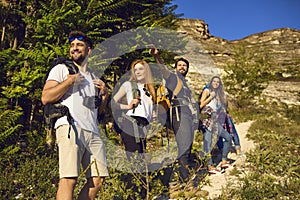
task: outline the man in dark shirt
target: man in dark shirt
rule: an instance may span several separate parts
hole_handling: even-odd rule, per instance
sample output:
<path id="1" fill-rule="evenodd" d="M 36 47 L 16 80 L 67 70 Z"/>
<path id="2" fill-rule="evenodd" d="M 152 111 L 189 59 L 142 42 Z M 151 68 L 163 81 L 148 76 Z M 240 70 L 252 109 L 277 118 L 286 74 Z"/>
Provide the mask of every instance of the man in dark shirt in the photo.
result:
<path id="1" fill-rule="evenodd" d="M 188 179 L 190 175 L 189 170 L 191 166 L 192 160 L 191 153 L 192 145 L 194 138 L 194 131 L 197 126 L 198 120 L 198 111 L 194 105 L 195 101 L 192 96 L 192 92 L 189 88 L 185 79 L 186 74 L 187 75 L 189 67 L 189 63 L 186 59 L 182 58 L 178 59 L 175 64 L 176 71 L 177 72 L 173 73 L 164 66 L 163 63 L 158 54 L 158 49 L 153 48 L 148 52 L 154 57 L 160 68 L 163 77 L 166 81 L 166 87 L 169 91 L 171 99 L 170 118 L 171 122 L 171 126 L 175 133 L 176 140 L 178 151 L 177 160 L 178 158 L 179 166 L 180 182 L 185 183 Z M 174 91 L 179 89 L 177 88 L 181 87 L 178 93 L 176 91 L 176 96 Z"/>

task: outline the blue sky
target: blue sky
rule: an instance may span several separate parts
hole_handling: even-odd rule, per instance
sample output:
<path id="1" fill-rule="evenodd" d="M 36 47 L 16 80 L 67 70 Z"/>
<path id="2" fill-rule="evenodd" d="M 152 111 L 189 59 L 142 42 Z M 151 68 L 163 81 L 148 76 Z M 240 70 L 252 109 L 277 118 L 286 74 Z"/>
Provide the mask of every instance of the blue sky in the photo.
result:
<path id="1" fill-rule="evenodd" d="M 173 0 L 173 3 L 178 5 L 178 7 L 175 11 L 176 14 L 184 14 L 181 18 L 203 19 L 208 26 L 211 35 L 229 40 L 241 39 L 252 34 L 253 34 L 278 28 L 294 28 L 300 30 L 300 0 Z"/>

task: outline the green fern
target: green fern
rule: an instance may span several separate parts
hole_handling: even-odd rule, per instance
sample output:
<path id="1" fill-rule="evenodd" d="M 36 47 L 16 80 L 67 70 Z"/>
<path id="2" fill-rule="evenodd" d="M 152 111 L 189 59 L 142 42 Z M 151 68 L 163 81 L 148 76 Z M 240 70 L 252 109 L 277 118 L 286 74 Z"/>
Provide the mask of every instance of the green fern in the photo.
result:
<path id="1" fill-rule="evenodd" d="M 21 124 L 16 123 L 20 118 L 22 114 L 21 110 L 22 109 L 18 108 L 14 110 L 6 110 L 0 113 L 0 151 L 1 157 L 7 155 L 11 155 L 15 153 L 19 150 L 19 147 L 15 145 L 17 145 L 17 140 L 19 133 L 19 131 L 22 126 Z"/>

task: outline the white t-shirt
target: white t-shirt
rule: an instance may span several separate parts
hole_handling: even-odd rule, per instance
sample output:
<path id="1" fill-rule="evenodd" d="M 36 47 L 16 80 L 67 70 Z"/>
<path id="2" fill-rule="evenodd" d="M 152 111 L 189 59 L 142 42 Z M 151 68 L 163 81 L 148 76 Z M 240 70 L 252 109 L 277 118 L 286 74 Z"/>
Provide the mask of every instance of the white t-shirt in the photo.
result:
<path id="1" fill-rule="evenodd" d="M 218 106 L 218 102 L 216 98 L 214 98 L 205 106 L 207 106 L 211 107 L 214 112 L 217 112 L 219 107 Z M 207 90 L 210 92 L 210 90 L 208 89 L 204 89 Z"/>
<path id="2" fill-rule="evenodd" d="M 141 104 L 137 104 L 139 105 L 134 109 L 134 113 L 133 114 L 133 109 L 127 111 L 126 115 L 131 116 L 137 116 L 146 118 L 148 121 L 149 122 L 151 121 L 153 109 L 153 103 L 151 95 L 149 96 L 148 97 L 143 89 L 144 88 L 144 84 L 137 83 L 137 85 L 141 95 Z M 128 105 L 130 103 L 133 98 L 132 91 L 131 83 L 129 81 L 124 82 L 121 87 L 125 88 Z"/>
<path id="3" fill-rule="evenodd" d="M 61 103 L 69 108 L 70 113 L 74 120 L 74 125 L 81 127 L 83 129 L 97 133 L 98 133 L 98 124 L 97 117 L 98 111 L 96 108 L 90 109 L 83 105 L 83 100 L 85 96 L 95 96 L 95 87 L 92 81 L 92 77 L 90 73 L 86 73 L 80 72 L 85 78 L 85 82 L 79 85 L 74 85 L 68 89 L 68 91 L 63 95 L 61 99 Z M 48 80 L 54 80 L 60 83 L 67 79 L 69 72 L 67 68 L 64 64 L 58 64 L 51 70 L 47 79 Z M 58 119 L 55 125 L 55 129 L 56 128 L 61 125 L 69 124 L 66 116 Z"/>
<path id="4" fill-rule="evenodd" d="M 216 98 L 214 98 L 206 105 L 212 108 L 212 110 L 216 112 L 217 110 L 217 103 L 218 103 Z"/>

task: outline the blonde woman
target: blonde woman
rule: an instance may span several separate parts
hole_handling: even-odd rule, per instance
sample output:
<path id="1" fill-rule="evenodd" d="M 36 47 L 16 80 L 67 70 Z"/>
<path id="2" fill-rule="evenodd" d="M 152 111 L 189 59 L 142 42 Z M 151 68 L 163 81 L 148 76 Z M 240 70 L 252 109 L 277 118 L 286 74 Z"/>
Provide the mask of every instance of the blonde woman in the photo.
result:
<path id="1" fill-rule="evenodd" d="M 122 130 L 121 134 L 122 140 L 125 146 L 126 153 L 129 159 L 132 152 L 144 153 L 146 147 L 146 143 L 145 136 L 146 138 L 147 127 L 150 122 L 152 118 L 153 106 L 155 102 L 155 96 L 156 98 L 152 74 L 150 68 L 147 62 L 143 60 L 137 60 L 131 63 L 131 75 L 128 81 L 125 81 L 113 97 L 113 101 L 114 107 L 121 110 L 126 114 L 124 122 L 121 122 L 120 126 Z M 129 124 L 132 122 L 136 122 L 138 126 L 137 129 L 133 128 L 135 124 Z M 121 101 L 125 96 L 127 100 L 125 103 Z"/>

